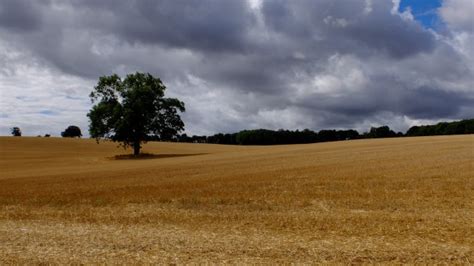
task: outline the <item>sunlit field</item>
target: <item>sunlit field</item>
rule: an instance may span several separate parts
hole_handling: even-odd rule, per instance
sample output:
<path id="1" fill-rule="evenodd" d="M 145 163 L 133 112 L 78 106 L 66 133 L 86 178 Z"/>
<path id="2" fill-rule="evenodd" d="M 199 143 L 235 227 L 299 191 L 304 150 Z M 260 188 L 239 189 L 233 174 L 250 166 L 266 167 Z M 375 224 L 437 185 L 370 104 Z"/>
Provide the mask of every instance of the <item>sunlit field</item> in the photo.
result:
<path id="1" fill-rule="evenodd" d="M 237 146 L 149 142 L 144 147 L 143 152 L 153 154 L 137 159 L 120 156 L 131 152 L 109 142 L 96 144 L 95 140 L 21 137 L 0 137 L 0 263 L 131 263 L 162 262 L 166 263 L 223 262 L 236 263 L 335 262 L 474 263 L 474 135 L 460 136 L 419 137 L 347 141 L 299 145 L 267 146 Z"/>

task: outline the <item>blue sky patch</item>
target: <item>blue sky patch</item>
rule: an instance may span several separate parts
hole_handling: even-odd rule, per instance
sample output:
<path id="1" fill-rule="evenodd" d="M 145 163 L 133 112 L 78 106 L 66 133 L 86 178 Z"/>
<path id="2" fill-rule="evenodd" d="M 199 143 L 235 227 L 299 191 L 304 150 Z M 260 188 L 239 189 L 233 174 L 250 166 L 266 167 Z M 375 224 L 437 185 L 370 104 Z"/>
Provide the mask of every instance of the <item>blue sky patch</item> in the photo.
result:
<path id="1" fill-rule="evenodd" d="M 421 23 L 425 27 L 434 29 L 441 23 L 438 15 L 437 10 L 442 4 L 442 0 L 401 0 L 399 9 L 401 13 L 408 8 L 411 8 L 412 13 L 417 21 Z"/>

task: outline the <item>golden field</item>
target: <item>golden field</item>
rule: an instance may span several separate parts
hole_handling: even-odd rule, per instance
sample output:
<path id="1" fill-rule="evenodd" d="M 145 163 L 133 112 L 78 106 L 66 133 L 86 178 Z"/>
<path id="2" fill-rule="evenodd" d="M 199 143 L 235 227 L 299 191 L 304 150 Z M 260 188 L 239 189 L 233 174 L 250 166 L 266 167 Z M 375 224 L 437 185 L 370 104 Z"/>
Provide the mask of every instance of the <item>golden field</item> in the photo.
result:
<path id="1" fill-rule="evenodd" d="M 474 135 L 362 140 L 300 145 L 266 146 L 237 146 L 149 142 L 142 151 L 157 155 L 140 159 L 121 159 L 114 156 L 128 152 L 109 142 L 96 144 L 94 140 L 52 138 L 0 137 L 0 263 L 142 263 L 151 262 L 174 263 L 287 263 L 337 262 L 348 263 L 474 263 Z"/>

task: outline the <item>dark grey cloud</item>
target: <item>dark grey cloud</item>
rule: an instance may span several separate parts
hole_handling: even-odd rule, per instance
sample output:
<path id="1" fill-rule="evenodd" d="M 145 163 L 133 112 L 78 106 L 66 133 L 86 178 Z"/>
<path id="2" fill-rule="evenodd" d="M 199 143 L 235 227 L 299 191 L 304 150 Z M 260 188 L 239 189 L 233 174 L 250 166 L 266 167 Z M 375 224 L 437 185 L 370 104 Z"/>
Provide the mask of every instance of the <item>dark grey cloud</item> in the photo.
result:
<path id="1" fill-rule="evenodd" d="M 308 43 L 311 48 L 320 50 L 321 48 L 329 50 L 328 52 L 357 53 L 364 55 L 383 52 L 395 57 L 402 57 L 411 55 L 421 52 L 427 52 L 433 49 L 435 44 L 434 36 L 414 21 L 408 21 L 399 16 L 394 15 L 390 13 L 393 6 L 391 1 L 326 0 L 312 1 L 314 0 L 291 1 L 265 1 L 263 5 L 263 12 L 266 24 L 275 31 L 294 39 L 301 43 Z"/>
<path id="2" fill-rule="evenodd" d="M 231 132 L 245 128 L 267 127 L 272 128 L 361 128 L 384 123 L 395 123 L 400 130 L 420 121 L 433 121 L 473 116 L 474 53 L 469 44 L 473 34 L 467 22 L 469 18 L 457 19 L 456 14 L 465 14 L 466 0 L 447 0 L 440 12 L 448 25 L 441 33 L 427 30 L 411 18 L 409 12 L 399 13 L 395 0 L 342 0 L 256 1 L 259 5 L 251 5 L 249 1 L 191 0 L 158 1 L 144 0 L 118 1 L 114 0 L 22 1 L 0 1 L 0 85 L 2 92 L 0 119 L 7 124 L 21 118 L 24 127 L 35 113 L 42 119 L 53 119 L 56 126 L 67 120 L 76 119 L 84 128 L 87 124 L 85 114 L 89 106 L 87 96 L 99 76 L 115 73 L 122 75 L 136 71 L 145 71 L 161 77 L 168 86 L 170 95 L 181 98 L 186 102 L 188 112 L 184 115 L 189 133 Z M 53 96 L 67 104 L 56 108 L 46 101 Z M 24 92 L 9 96 L 4 92 L 21 88 Z M 25 112 L 27 116 L 14 116 L 11 112 Z M 32 130 L 42 127 L 30 120 Z M 34 103 L 24 101 L 26 96 L 33 97 Z M 65 115 L 72 107 L 71 115 Z"/>
<path id="3" fill-rule="evenodd" d="M 255 18 L 246 1 L 192 0 L 193 1 L 182 0 L 169 1 L 141 0 L 137 1 L 72 1 L 74 8 L 81 10 L 83 14 L 90 17 L 97 16 L 90 21 L 84 21 L 89 26 L 94 26 L 97 30 L 116 35 L 124 41 L 132 43 L 161 44 L 173 48 L 179 47 L 203 50 L 210 52 L 229 51 L 240 51 L 245 49 L 247 29 L 255 22 Z M 101 25 L 94 25 L 100 21 Z"/>
<path id="4" fill-rule="evenodd" d="M 21 32 L 38 30 L 41 26 L 42 19 L 40 7 L 40 4 L 48 4 L 48 1 L 42 1 L 14 0 L 2 0 L 0 3 L 0 27 L 6 28 L 12 31 L 16 31 Z"/>
<path id="5" fill-rule="evenodd" d="M 403 96 L 401 103 L 398 106 L 401 112 L 412 117 L 427 119 L 431 119 L 441 117 L 455 117 L 463 106 L 474 106 L 474 97 L 470 94 L 464 94 L 445 91 L 426 87 L 422 87 L 412 91 Z"/>
<path id="6" fill-rule="evenodd" d="M 301 105 L 312 111 L 317 112 L 330 111 L 328 112 L 344 114 L 350 117 L 356 117 L 360 119 L 372 116 L 379 112 L 391 112 L 398 115 L 405 115 L 417 119 L 436 119 L 440 117 L 447 118 L 455 118 L 463 106 L 474 106 L 474 99 L 471 94 L 461 93 L 449 92 L 434 88 L 422 87 L 411 89 L 404 89 L 394 93 L 389 91 L 372 89 L 366 91 L 370 96 L 355 94 L 348 94 L 337 97 L 330 97 L 322 95 L 320 98 L 324 100 L 306 102 Z"/>

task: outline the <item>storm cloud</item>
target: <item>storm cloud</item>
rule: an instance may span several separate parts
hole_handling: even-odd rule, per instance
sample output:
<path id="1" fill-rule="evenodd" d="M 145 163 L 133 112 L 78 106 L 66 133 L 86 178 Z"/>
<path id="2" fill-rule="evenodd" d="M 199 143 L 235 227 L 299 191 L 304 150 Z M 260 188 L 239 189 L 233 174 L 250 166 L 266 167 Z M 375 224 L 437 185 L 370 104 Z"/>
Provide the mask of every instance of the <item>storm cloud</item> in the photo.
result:
<path id="1" fill-rule="evenodd" d="M 402 131 L 415 124 L 474 117 L 474 52 L 471 44 L 474 39 L 473 20 L 474 6 L 470 0 L 445 0 L 437 12 L 443 23 L 436 29 L 428 29 L 416 20 L 409 10 L 399 10 L 399 1 L 343 0 L 260 1 L 182 0 L 155 1 L 147 0 L 114 1 L 72 0 L 66 1 L 44 0 L 0 0 L 0 134 L 8 134 L 8 127 L 20 126 L 24 133 L 31 135 L 48 133 L 57 134 L 71 124 L 77 124 L 86 132 L 87 124 L 86 114 L 90 107 L 88 96 L 99 76 L 115 73 L 122 75 L 137 71 L 148 72 L 161 78 L 168 87 L 167 95 L 180 98 L 186 103 L 187 111 L 183 116 L 188 134 L 208 134 L 254 128 L 295 129 L 353 128 L 364 130 L 371 126 L 386 124 Z"/>

